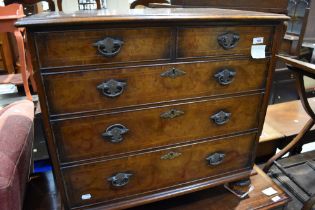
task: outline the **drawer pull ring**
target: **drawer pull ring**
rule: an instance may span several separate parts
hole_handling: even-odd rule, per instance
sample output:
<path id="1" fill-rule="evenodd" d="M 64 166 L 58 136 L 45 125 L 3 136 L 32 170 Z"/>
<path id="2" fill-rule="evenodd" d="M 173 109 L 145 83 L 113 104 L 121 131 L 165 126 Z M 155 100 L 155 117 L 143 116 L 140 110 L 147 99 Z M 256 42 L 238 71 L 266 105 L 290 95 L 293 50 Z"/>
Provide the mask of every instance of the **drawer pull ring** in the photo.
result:
<path id="1" fill-rule="evenodd" d="M 171 160 L 180 156 L 181 156 L 181 153 L 170 151 L 172 152 L 170 152 L 166 154 L 161 156 L 161 159 L 164 160 Z"/>
<path id="2" fill-rule="evenodd" d="M 127 83 L 122 81 L 118 81 L 113 79 L 109 79 L 111 80 L 106 81 L 101 84 L 97 86 L 97 89 L 101 90 L 103 95 L 107 96 L 108 97 L 113 98 L 118 96 L 122 94 Z"/>
<path id="3" fill-rule="evenodd" d="M 221 111 L 211 116 L 210 119 L 214 121 L 213 122 L 217 124 L 218 125 L 222 125 L 228 122 L 231 116 L 231 113 L 223 112 L 225 111 Z"/>
<path id="4" fill-rule="evenodd" d="M 161 114 L 160 117 L 164 119 L 172 119 L 180 116 L 184 114 L 184 111 L 179 110 L 175 109 L 172 109 L 166 112 Z"/>
<path id="5" fill-rule="evenodd" d="M 133 176 L 133 174 L 129 173 L 118 173 L 113 176 L 108 178 L 107 180 L 113 185 L 111 186 L 118 187 L 122 187 L 128 184 L 131 176 Z"/>
<path id="6" fill-rule="evenodd" d="M 218 165 L 222 163 L 225 157 L 225 154 L 220 152 L 215 152 L 217 153 L 210 154 L 206 159 L 209 165 L 214 166 Z"/>
<path id="7" fill-rule="evenodd" d="M 229 69 L 225 69 L 218 71 L 214 76 L 219 84 L 223 85 L 227 85 L 233 82 L 234 78 L 236 74 L 237 73 L 233 70 Z"/>
<path id="8" fill-rule="evenodd" d="M 127 133 L 130 130 L 123 125 L 119 124 L 115 124 L 110 126 L 106 129 L 106 130 L 102 135 L 103 137 L 107 139 L 112 143 L 119 143 L 123 141 L 123 135 Z"/>
<path id="9" fill-rule="evenodd" d="M 232 32 L 227 32 L 220 35 L 219 35 L 217 39 L 219 44 L 222 48 L 226 50 L 234 48 L 237 44 L 240 38 L 239 34 Z"/>
<path id="10" fill-rule="evenodd" d="M 168 77 L 173 79 L 177 77 L 182 76 L 186 74 L 187 73 L 183 71 L 175 68 L 174 67 L 172 68 L 171 69 L 164 72 L 159 75 L 162 77 Z"/>
<path id="11" fill-rule="evenodd" d="M 97 42 L 92 45 L 95 47 L 97 47 L 98 51 L 104 56 L 107 57 L 112 57 L 116 55 L 120 52 L 121 48 L 124 43 L 122 40 L 111 38 L 113 37 L 106 37 L 105 39 L 97 41 Z"/>

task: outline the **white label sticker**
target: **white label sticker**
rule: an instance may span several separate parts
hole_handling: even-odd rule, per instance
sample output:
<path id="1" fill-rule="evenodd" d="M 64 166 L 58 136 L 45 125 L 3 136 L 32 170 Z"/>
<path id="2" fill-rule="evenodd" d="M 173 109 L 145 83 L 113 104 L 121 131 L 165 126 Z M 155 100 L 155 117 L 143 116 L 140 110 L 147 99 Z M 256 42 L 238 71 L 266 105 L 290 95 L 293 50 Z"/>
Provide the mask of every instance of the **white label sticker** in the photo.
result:
<path id="1" fill-rule="evenodd" d="M 91 197 L 91 194 L 85 194 L 81 196 L 81 199 L 84 200 L 91 199 L 92 195 Z"/>
<path id="2" fill-rule="evenodd" d="M 262 191 L 265 195 L 270 196 L 276 194 L 277 192 L 274 188 L 270 187 Z"/>
<path id="3" fill-rule="evenodd" d="M 263 44 L 264 42 L 264 37 L 257 37 L 253 38 L 253 44 Z"/>
<path id="4" fill-rule="evenodd" d="M 266 45 L 252 45 L 251 48 L 251 54 L 252 58 L 257 59 L 261 59 L 266 57 L 265 53 Z"/>
<path id="5" fill-rule="evenodd" d="M 281 198 L 278 196 L 276 196 L 272 198 L 272 201 L 275 202 L 279 201 Z"/>

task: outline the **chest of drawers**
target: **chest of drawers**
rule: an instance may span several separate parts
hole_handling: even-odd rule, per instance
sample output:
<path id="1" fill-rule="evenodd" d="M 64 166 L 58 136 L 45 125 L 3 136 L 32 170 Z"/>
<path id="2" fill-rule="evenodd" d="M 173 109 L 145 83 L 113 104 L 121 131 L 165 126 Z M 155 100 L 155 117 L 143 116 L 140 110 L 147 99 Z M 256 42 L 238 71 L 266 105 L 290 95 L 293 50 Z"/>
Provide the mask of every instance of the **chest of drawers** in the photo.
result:
<path id="1" fill-rule="evenodd" d="M 275 56 L 283 31 L 283 21 L 288 18 L 282 15 L 232 10 L 214 9 L 145 9 L 118 13 L 114 11 L 93 11 L 70 14 L 60 13 L 45 13 L 20 20 L 16 25 L 26 27 L 34 65 L 50 154 L 53 164 L 55 177 L 62 195 L 66 209 L 121 209 L 180 195 L 248 177 L 253 166 L 256 146 L 263 123 L 268 101 L 270 83 L 275 63 Z M 255 37 L 260 37 L 266 47 L 266 59 L 251 59 L 251 47 Z"/>

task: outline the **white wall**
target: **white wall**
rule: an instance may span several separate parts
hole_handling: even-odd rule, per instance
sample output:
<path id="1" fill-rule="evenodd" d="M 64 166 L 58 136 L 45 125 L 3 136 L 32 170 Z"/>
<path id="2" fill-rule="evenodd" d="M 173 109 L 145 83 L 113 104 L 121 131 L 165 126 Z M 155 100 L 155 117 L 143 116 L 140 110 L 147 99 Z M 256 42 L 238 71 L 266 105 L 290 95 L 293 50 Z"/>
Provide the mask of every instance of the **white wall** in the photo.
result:
<path id="1" fill-rule="evenodd" d="M 129 2 L 131 2 L 134 0 L 107 0 L 107 8 L 111 9 L 120 10 L 128 9 L 130 4 Z M 63 0 L 62 5 L 64 13 L 65 12 L 70 12 L 77 11 L 78 9 L 78 0 Z M 57 5 L 57 4 L 56 0 L 53 1 L 55 1 L 55 5 Z"/>

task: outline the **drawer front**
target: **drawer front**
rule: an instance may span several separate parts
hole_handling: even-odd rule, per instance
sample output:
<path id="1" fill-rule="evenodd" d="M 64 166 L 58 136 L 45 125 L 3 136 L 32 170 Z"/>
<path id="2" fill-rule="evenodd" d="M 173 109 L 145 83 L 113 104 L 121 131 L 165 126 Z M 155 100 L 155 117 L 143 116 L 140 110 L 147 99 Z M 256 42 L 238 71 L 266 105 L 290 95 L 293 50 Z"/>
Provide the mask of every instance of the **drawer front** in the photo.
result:
<path id="1" fill-rule="evenodd" d="M 101 30 L 79 31 L 45 32 L 36 34 L 35 39 L 37 47 L 40 65 L 42 68 L 47 67 L 53 67 L 79 65 L 100 64 L 109 63 L 132 62 L 152 60 L 170 59 L 171 33 L 170 28 L 146 28 L 144 29 L 113 29 Z"/>
<path id="2" fill-rule="evenodd" d="M 264 44 L 267 45 L 266 49 L 267 53 L 271 48 L 271 40 L 273 33 L 272 27 L 249 27 L 241 26 L 239 27 L 214 27 L 194 28 L 190 27 L 184 28 L 180 28 L 178 32 L 177 53 L 178 58 L 211 56 L 226 55 L 236 54 L 241 55 L 251 55 L 251 47 L 253 42 L 253 38 L 258 37 L 264 37 Z"/>
<path id="3" fill-rule="evenodd" d="M 53 124 L 53 128 L 59 152 L 59 157 L 61 162 L 73 161 L 111 155 L 117 155 L 128 152 L 135 151 L 178 143 L 232 133 L 257 128 L 257 118 L 262 100 L 262 94 L 256 94 L 257 95 L 235 97 L 224 99 L 206 100 L 190 103 L 138 110 L 92 117 L 87 117 L 79 119 L 60 121 Z"/>
<path id="4" fill-rule="evenodd" d="M 44 82 L 47 89 L 52 91 L 46 91 L 47 97 L 49 104 L 49 109 L 52 114 L 58 114 L 85 111 L 100 110 L 106 110 L 114 108 L 123 107 L 159 102 L 203 96 L 207 96 L 241 92 L 260 89 L 264 88 L 267 74 L 268 60 L 257 61 L 241 60 L 235 61 L 206 62 L 148 67 L 132 68 L 84 72 L 54 75 L 48 75 L 44 77 Z M 117 89 L 112 90 L 108 87 L 114 87 Z"/>
<path id="5" fill-rule="evenodd" d="M 63 169 L 63 173 L 65 181 L 66 190 L 72 207 L 75 206 L 117 199 L 129 196 L 172 186 L 199 179 L 218 175 L 236 170 L 243 169 L 251 165 L 251 154 L 254 143 L 255 133 L 247 135 L 205 142 L 162 150 L 101 162 Z"/>

